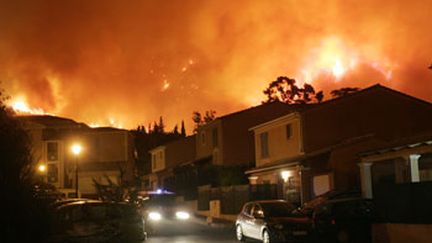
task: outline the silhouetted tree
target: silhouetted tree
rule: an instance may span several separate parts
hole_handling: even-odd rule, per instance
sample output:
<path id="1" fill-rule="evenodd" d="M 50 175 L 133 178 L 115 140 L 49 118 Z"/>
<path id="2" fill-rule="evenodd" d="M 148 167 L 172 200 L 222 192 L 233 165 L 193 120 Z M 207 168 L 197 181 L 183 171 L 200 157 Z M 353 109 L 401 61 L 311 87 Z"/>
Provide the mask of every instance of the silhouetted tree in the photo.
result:
<path id="1" fill-rule="evenodd" d="M 184 121 L 182 119 L 181 126 L 181 135 L 182 137 L 186 137 L 186 133 Z"/>
<path id="2" fill-rule="evenodd" d="M 178 135 L 179 135 L 178 128 L 177 124 L 176 124 L 173 130 L 173 134 Z"/>
<path id="3" fill-rule="evenodd" d="M 317 103 L 321 103 L 324 98 L 324 96 L 323 91 L 320 91 L 316 93 L 315 98 L 317 101 Z"/>
<path id="4" fill-rule="evenodd" d="M 156 122 L 155 120 L 153 123 L 152 133 L 159 133 L 159 127 L 157 123 Z"/>
<path id="5" fill-rule="evenodd" d="M 212 110 L 208 110 L 207 112 L 206 110 L 204 117 L 202 116 L 200 112 L 196 111 L 193 112 L 192 119 L 195 125 L 194 126 L 194 133 L 196 133 L 199 127 L 203 126 L 205 124 L 210 122 L 214 120 L 216 116 L 216 111 Z"/>
<path id="6" fill-rule="evenodd" d="M 159 122 L 153 122 L 153 128 L 151 128 L 151 124 L 149 124 L 149 128 L 147 134 L 140 129 L 132 130 L 131 132 L 134 136 L 135 149 L 137 153 L 137 157 L 135 161 L 137 174 L 138 177 L 144 175 L 151 173 L 151 160 L 149 152 L 152 149 L 156 147 L 171 141 L 179 139 L 186 136 L 183 122 L 182 124 L 184 135 L 183 135 L 178 132 L 178 128 L 177 124 L 173 129 L 172 132 L 166 132 L 160 127 L 165 127 L 162 117 L 160 117 Z M 139 180 L 136 181 L 138 184 Z"/>
<path id="7" fill-rule="evenodd" d="M 164 133 L 165 131 L 165 125 L 163 119 L 163 118 L 161 115 L 159 119 L 158 128 L 160 133 Z"/>
<path id="8" fill-rule="evenodd" d="M 35 168 L 32 162 L 30 137 L 19 122 L 14 115 L 12 110 L 5 106 L 5 102 L 6 98 L 3 94 L 3 90 L 0 90 L 0 185 L 2 214 L 0 218 L 0 237 L 2 242 L 41 242 L 48 229 L 48 217 L 45 205 L 41 200 L 35 197 L 42 194 L 35 191 L 35 187 L 34 174 Z"/>
<path id="9" fill-rule="evenodd" d="M 284 76 L 280 76 L 274 81 L 270 82 L 269 86 L 262 92 L 267 96 L 267 100 L 262 103 L 266 103 L 278 101 L 290 104 L 306 104 L 312 102 L 312 98 L 315 98 L 317 102 L 321 102 L 323 100 L 324 96 L 322 91 L 316 92 L 312 85 L 304 83 L 303 87 L 298 87 L 296 84 L 296 80 Z"/>
<path id="10" fill-rule="evenodd" d="M 199 127 L 202 126 L 202 121 L 203 123 L 202 117 L 200 112 L 196 111 L 194 111 L 192 115 L 192 119 L 194 123 L 194 133 L 196 133 Z"/>
<path id="11" fill-rule="evenodd" d="M 342 97 L 347 95 L 350 94 L 354 93 L 360 90 L 359 88 L 353 87 L 355 88 L 349 87 L 344 87 L 346 88 L 342 88 L 331 91 L 330 93 L 334 99 L 335 98 Z"/>
<path id="12" fill-rule="evenodd" d="M 207 123 L 214 120 L 216 115 L 216 111 L 212 110 L 208 110 L 210 111 L 206 111 L 205 114 L 204 118 L 203 119 L 204 123 Z"/>

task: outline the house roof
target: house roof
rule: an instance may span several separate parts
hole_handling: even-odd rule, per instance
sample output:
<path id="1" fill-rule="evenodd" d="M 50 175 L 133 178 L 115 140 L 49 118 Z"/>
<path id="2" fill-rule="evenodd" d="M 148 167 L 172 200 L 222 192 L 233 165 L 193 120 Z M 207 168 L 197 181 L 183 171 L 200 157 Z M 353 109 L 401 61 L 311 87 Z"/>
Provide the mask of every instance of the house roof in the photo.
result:
<path id="1" fill-rule="evenodd" d="M 234 119 L 241 116 L 246 115 L 253 113 L 257 110 L 266 109 L 272 109 L 272 107 L 284 107 L 286 110 L 286 114 L 297 111 L 302 111 L 318 105 L 320 104 L 289 104 L 278 101 L 273 101 L 275 102 L 266 103 L 248 108 L 246 109 L 231 113 L 218 117 L 214 118 L 216 119 L 204 125 L 201 127 L 205 127 L 217 121 L 222 120 Z"/>
<path id="2" fill-rule="evenodd" d="M 378 90 L 387 92 L 392 93 L 396 95 L 398 95 L 422 104 L 425 105 L 432 106 L 432 103 L 429 102 L 401 92 L 382 85 L 378 83 L 369 87 L 365 88 L 353 93 L 348 94 L 344 96 L 331 99 L 323 102 L 315 106 L 314 106 L 307 110 L 312 112 L 316 109 L 318 109 L 323 106 L 329 105 L 343 101 L 352 98 L 364 95 Z"/>
<path id="3" fill-rule="evenodd" d="M 332 105 L 352 98 L 368 94 L 377 90 L 392 93 L 396 95 L 402 96 L 406 98 L 422 104 L 427 105 L 432 107 L 432 103 L 409 95 L 393 89 L 383 86 L 379 84 L 376 84 L 371 86 L 353 93 L 345 95 L 346 96 L 339 97 L 325 101 L 321 103 L 315 104 L 299 104 L 301 105 L 293 104 L 285 104 L 293 107 L 292 111 L 300 113 L 305 112 L 312 112 L 328 105 Z M 288 113 L 288 114 L 272 120 L 265 123 L 260 124 L 249 129 L 252 130 L 271 124 L 276 121 L 292 115 L 294 113 Z M 235 113 L 227 115 L 228 116 L 237 114 Z M 249 109 L 256 108 L 253 107 Z"/>
<path id="4" fill-rule="evenodd" d="M 127 130 L 118 128 L 110 127 L 96 127 L 92 128 L 92 129 L 99 132 L 109 132 L 124 131 L 129 131 Z"/>
<path id="5" fill-rule="evenodd" d="M 60 117 L 48 115 L 21 115 L 17 116 L 17 118 L 22 121 L 28 122 L 32 122 L 37 123 L 43 125 L 47 127 L 75 127 L 88 128 L 88 126 L 87 125 L 83 123 L 79 123 L 71 119 Z"/>
<path id="6" fill-rule="evenodd" d="M 423 134 L 419 134 L 419 135 L 401 139 L 390 142 L 390 144 L 384 147 L 364 152 L 359 154 L 360 156 L 364 157 L 392 152 L 419 147 L 432 145 L 432 134 L 424 133 Z"/>

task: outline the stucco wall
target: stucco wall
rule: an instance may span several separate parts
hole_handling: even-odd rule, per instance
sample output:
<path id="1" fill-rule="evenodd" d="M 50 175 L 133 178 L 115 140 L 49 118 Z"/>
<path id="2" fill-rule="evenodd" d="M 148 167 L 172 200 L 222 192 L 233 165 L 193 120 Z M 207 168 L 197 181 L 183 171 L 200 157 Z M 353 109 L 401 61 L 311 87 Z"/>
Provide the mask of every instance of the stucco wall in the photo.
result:
<path id="1" fill-rule="evenodd" d="M 259 167 L 269 163 L 301 155 L 301 134 L 300 121 L 297 117 L 297 119 L 286 120 L 279 122 L 274 123 L 257 130 L 256 129 L 255 136 L 255 151 L 256 166 Z M 265 132 L 269 133 L 268 134 L 268 145 L 269 157 L 265 158 L 261 158 L 261 144 L 260 135 Z M 290 138 L 287 138 L 286 134 L 287 124 L 291 124 L 291 130 L 292 134 Z"/>

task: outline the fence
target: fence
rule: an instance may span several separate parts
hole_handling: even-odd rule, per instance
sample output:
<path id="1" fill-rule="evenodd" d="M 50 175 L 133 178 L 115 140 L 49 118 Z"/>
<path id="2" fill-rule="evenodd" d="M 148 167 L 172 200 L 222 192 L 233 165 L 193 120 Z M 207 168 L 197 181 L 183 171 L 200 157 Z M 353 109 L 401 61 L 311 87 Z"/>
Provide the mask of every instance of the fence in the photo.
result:
<path id="1" fill-rule="evenodd" d="M 386 184 L 376 185 L 374 188 L 374 200 L 377 210 L 378 218 L 379 222 L 397 223 L 426 224 L 432 224 L 432 182 L 422 182 L 420 183 L 392 184 Z"/>
<path id="2" fill-rule="evenodd" d="M 258 185 L 242 185 L 222 187 L 218 187 L 212 188 L 208 185 L 206 186 L 202 186 L 198 188 L 198 210 L 209 210 L 209 206 L 210 200 L 220 200 L 221 212 L 223 214 L 236 214 L 240 212 L 241 208 L 246 202 L 256 200 L 274 199 L 278 199 L 282 198 L 281 192 L 281 188 L 276 184 L 262 184 Z"/>

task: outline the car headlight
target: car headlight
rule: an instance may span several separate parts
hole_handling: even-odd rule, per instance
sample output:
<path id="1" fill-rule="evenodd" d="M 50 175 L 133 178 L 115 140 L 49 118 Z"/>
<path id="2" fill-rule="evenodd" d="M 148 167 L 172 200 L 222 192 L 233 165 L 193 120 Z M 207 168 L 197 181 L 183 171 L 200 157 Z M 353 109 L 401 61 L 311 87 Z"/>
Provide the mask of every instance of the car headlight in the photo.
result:
<path id="1" fill-rule="evenodd" d="M 178 211 L 177 213 L 176 211 L 176 217 L 177 219 L 186 220 L 190 218 L 190 214 L 187 212 L 182 211 Z"/>
<path id="2" fill-rule="evenodd" d="M 150 212 L 148 215 L 149 219 L 154 221 L 158 221 L 161 220 L 162 217 L 160 213 L 158 212 Z"/>
<path id="3" fill-rule="evenodd" d="M 283 225 L 281 224 L 278 224 L 274 225 L 274 228 L 278 230 L 282 230 L 283 229 Z"/>

